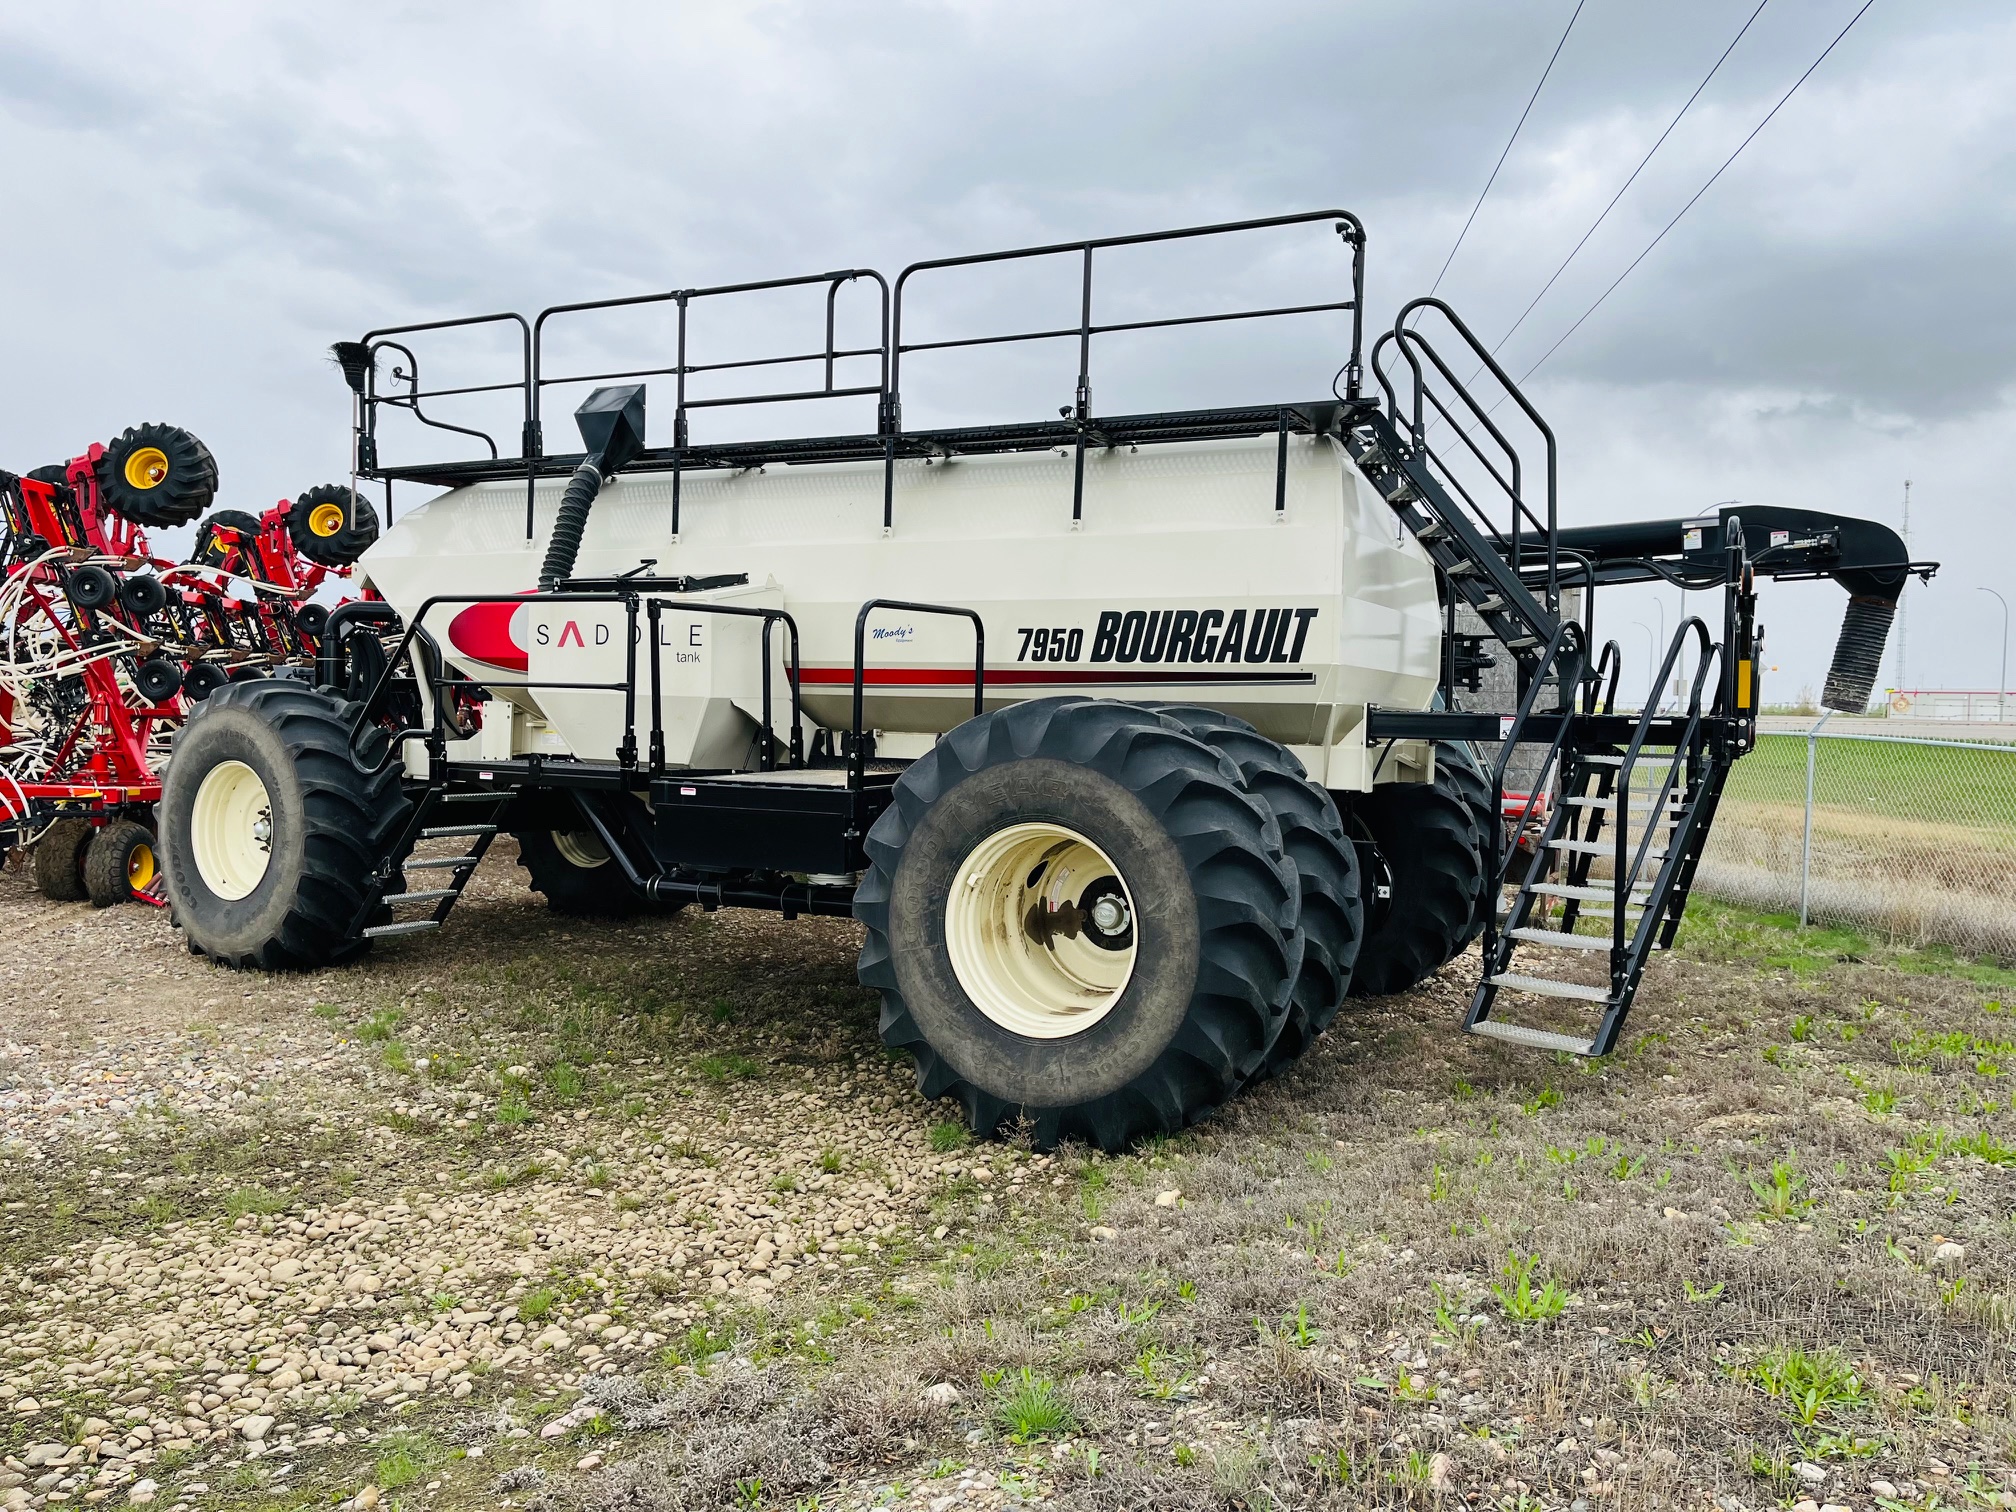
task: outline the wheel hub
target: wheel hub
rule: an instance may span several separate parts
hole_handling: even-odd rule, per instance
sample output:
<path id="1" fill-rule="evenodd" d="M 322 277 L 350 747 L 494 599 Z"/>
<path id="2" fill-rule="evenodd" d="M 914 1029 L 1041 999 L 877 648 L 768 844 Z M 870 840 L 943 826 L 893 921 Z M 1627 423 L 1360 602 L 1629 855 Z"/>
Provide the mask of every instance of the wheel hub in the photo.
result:
<path id="1" fill-rule="evenodd" d="M 218 897 L 230 901 L 247 897 L 265 876 L 271 857 L 273 831 L 270 795 L 256 772 L 243 762 L 223 761 L 206 773 L 192 803 L 190 823 L 191 854 L 204 884 Z"/>
<path id="2" fill-rule="evenodd" d="M 164 452 L 157 448 L 145 447 L 133 452 L 124 465 L 124 475 L 128 484 L 137 489 L 151 489 L 164 482 L 169 470 L 169 462 Z"/>
<path id="3" fill-rule="evenodd" d="M 952 969 L 974 1006 L 1000 1027 L 1034 1039 L 1057 1039 L 1084 1032 L 1109 1014 L 1131 979 L 1137 958 L 1134 904 L 1116 865 L 1097 845 L 1078 832 L 1045 821 L 1011 825 L 980 842 L 965 859 L 946 905 L 946 946 Z"/>

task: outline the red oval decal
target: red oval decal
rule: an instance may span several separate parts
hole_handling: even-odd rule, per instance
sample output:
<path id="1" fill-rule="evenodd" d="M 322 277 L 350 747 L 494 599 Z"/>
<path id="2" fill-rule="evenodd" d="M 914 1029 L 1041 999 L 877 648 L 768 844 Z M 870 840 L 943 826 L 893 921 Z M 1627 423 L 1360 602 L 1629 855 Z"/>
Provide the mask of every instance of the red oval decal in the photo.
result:
<path id="1" fill-rule="evenodd" d="M 448 638 L 454 648 L 470 658 L 494 666 L 520 672 L 529 670 L 529 654 L 512 636 L 512 618 L 525 606 L 521 603 L 492 601 L 470 605 L 455 616 L 448 628 Z"/>

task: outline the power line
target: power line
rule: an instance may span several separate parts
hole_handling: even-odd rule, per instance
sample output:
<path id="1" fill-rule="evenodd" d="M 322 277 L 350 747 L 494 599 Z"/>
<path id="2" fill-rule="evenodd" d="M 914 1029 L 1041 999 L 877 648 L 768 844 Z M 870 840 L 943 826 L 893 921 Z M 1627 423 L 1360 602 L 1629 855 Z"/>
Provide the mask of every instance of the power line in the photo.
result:
<path id="1" fill-rule="evenodd" d="M 1630 175 L 1517 319 L 1491 350 L 1494 357 L 1519 329 L 1600 227 L 1659 149 L 1685 116 L 1769 2 L 1761 1 Z"/>
<path id="2" fill-rule="evenodd" d="M 1522 384 L 1559 349 L 1645 259 L 1734 162 L 1832 52 L 1876 1 L 1864 0 L 1863 4 L 1836 36 L 1693 196 L 1597 299 L 1517 381 Z"/>
<path id="3" fill-rule="evenodd" d="M 1493 184 L 1518 137 L 1586 1 L 1577 0 L 1577 4 L 1553 52 L 1493 169 L 1469 214 L 1431 289 L 1431 296 L 1438 290 Z"/>

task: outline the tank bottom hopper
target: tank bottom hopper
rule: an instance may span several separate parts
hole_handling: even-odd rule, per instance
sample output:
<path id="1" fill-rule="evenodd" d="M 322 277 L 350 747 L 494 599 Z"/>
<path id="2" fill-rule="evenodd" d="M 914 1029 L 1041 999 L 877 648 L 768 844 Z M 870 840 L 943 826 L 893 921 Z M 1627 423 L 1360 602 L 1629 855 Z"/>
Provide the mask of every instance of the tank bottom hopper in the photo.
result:
<path id="1" fill-rule="evenodd" d="M 1362 230 L 1340 210 L 372 332 L 336 349 L 353 394 L 359 476 L 442 490 L 385 533 L 359 570 L 382 600 L 339 609 L 327 625 L 313 683 L 250 680 L 212 695 L 187 722 L 164 784 L 166 886 L 192 947 L 223 962 L 310 968 L 443 924 L 489 844 L 513 835 L 534 887 L 561 913 L 749 907 L 856 918 L 865 930 L 860 976 L 881 994 L 884 1042 L 915 1057 L 921 1091 L 959 1099 L 981 1134 L 1026 1120 L 1039 1140 L 1113 1148 L 1180 1128 L 1298 1057 L 1351 998 L 1400 991 L 1431 975 L 1481 937 L 1482 967 L 1465 1028 L 1517 1044 L 1603 1055 L 1617 1043 L 1650 951 L 1672 941 L 1730 766 L 1755 742 L 1759 577 L 1833 576 L 1851 590 L 1829 702 L 1865 705 L 1895 599 L 1912 571 L 1882 526 L 1803 511 L 1723 508 L 1713 516 L 1611 528 L 1561 529 L 1553 437 L 1541 418 L 1446 304 L 1416 301 L 1365 354 Z M 1094 338 L 1267 318 L 1325 320 L 1349 329 L 1332 392 L 1318 401 L 1108 416 L 1091 403 Z M 1314 298 L 1264 309 L 1094 319 L 1093 263 L 1115 249 L 1333 231 L 1349 269 Z M 1007 343 L 1074 342 L 1077 381 L 1058 419 L 938 430 L 906 428 L 902 376 L 921 354 Z M 1062 260 L 1081 282 L 1078 323 L 953 340 L 905 340 L 918 288 L 981 265 Z M 1619 651 L 1597 648 L 1598 589 L 1652 578 L 1717 595 L 1717 613 L 1686 619 L 1643 711 L 1615 708 Z M 692 363 L 686 341 L 693 314 L 757 292 L 820 300 L 824 343 L 801 355 Z M 676 356 L 629 373 L 552 371 L 549 328 L 635 305 L 676 319 Z M 823 437 L 697 444 L 689 423 L 709 408 L 813 401 L 874 402 L 873 430 Z M 523 351 L 504 381 L 428 390 L 415 341 L 500 326 Z M 421 408 L 471 393 L 517 395 L 520 452 Z M 388 462 L 393 425 L 479 434 L 492 455 L 465 462 Z M 547 455 L 541 397 L 553 386 L 604 385 L 578 411 L 584 450 Z M 796 365 L 815 376 L 777 393 L 718 391 L 725 375 Z M 1451 369 L 1476 365 L 1513 404 L 1517 444 Z M 647 442 L 645 375 L 673 385 L 672 444 Z M 1483 708 L 1476 671 L 1494 661 L 1509 675 L 1505 707 Z M 842 309 L 872 334 L 840 341 Z"/>

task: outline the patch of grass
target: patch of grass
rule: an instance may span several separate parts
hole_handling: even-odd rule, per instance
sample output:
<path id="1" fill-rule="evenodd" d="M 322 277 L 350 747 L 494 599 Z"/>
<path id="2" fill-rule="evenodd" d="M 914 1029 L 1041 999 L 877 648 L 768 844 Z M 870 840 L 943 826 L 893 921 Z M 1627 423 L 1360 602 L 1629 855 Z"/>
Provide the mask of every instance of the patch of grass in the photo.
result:
<path id="1" fill-rule="evenodd" d="M 550 1287 L 540 1287 L 529 1292 L 518 1302 L 518 1319 L 527 1322 L 539 1321 L 549 1316 L 560 1299 L 557 1291 Z"/>
<path id="2" fill-rule="evenodd" d="M 823 1148 L 818 1161 L 818 1167 L 823 1174 L 837 1174 L 843 1167 L 842 1157 L 836 1148 L 830 1147 Z"/>
<path id="3" fill-rule="evenodd" d="M 1786 1344 L 1763 1353 L 1746 1369 L 1747 1378 L 1770 1398 L 1782 1402 L 1795 1421 L 1809 1428 L 1825 1415 L 1861 1406 L 1866 1398 L 1866 1386 L 1838 1350 L 1828 1349 L 1812 1352 Z"/>
<path id="4" fill-rule="evenodd" d="M 522 1088 L 514 1084 L 506 1087 L 493 1112 L 493 1118 L 497 1123 L 508 1126 L 519 1126 L 531 1121 L 533 1112 Z"/>
<path id="5" fill-rule="evenodd" d="M 274 1214 L 285 1210 L 289 1204 L 289 1198 L 258 1185 L 249 1185 L 236 1188 L 226 1195 L 223 1206 L 228 1216 L 234 1219 L 245 1216 L 262 1216 Z"/>
<path id="6" fill-rule="evenodd" d="M 1508 1255 L 1501 1269 L 1501 1279 L 1491 1284 L 1491 1291 L 1498 1299 L 1508 1318 L 1520 1322 L 1543 1321 L 1558 1316 L 1571 1298 L 1551 1277 L 1544 1277 L 1534 1284 L 1540 1257 L 1530 1254 L 1523 1257 L 1514 1252 Z"/>
<path id="7" fill-rule="evenodd" d="M 571 1103 L 580 1097 L 584 1089 L 584 1078 L 581 1070 L 570 1061 L 563 1059 L 553 1064 L 547 1071 L 547 1081 L 555 1097 L 563 1103 Z"/>
<path id="8" fill-rule="evenodd" d="M 1011 1376 L 990 1373 L 984 1382 L 994 1397 L 990 1413 L 993 1422 L 1016 1444 L 1071 1432 L 1077 1425 L 1076 1418 L 1057 1385 L 1046 1377 L 1038 1376 L 1025 1366 Z"/>
<path id="9" fill-rule="evenodd" d="M 374 1479 L 381 1490 L 394 1491 L 417 1483 L 447 1460 L 448 1454 L 445 1448 L 426 1434 L 414 1431 L 400 1431 L 389 1435 L 383 1442 L 374 1464 Z"/>
<path id="10" fill-rule="evenodd" d="M 1529 1117 L 1537 1116 L 1543 1110 L 1557 1106 L 1562 1100 L 1558 1090 L 1549 1085 L 1544 1087 L 1521 1104 L 1521 1112 Z"/>
<path id="11" fill-rule="evenodd" d="M 380 1009 L 368 1016 L 358 1028 L 358 1038 L 365 1043 L 385 1043 L 395 1038 L 402 1017 L 398 1009 Z"/>
<path id="12" fill-rule="evenodd" d="M 704 1056 L 695 1061 L 694 1068 L 704 1079 L 717 1084 L 735 1080 L 755 1078 L 762 1074 L 763 1068 L 759 1062 L 733 1052 Z"/>
<path id="13" fill-rule="evenodd" d="M 1749 1185 L 1760 1204 L 1760 1216 L 1770 1220 L 1783 1220 L 1801 1217 L 1812 1210 L 1813 1202 L 1799 1195 L 1807 1183 L 1790 1159 L 1774 1160 L 1765 1176 L 1749 1178 Z"/>
<path id="14" fill-rule="evenodd" d="M 948 1120 L 934 1124 L 929 1131 L 929 1144 L 934 1152 L 943 1154 L 955 1151 L 965 1146 L 969 1141 L 969 1133 L 963 1123 L 955 1120 Z"/>

